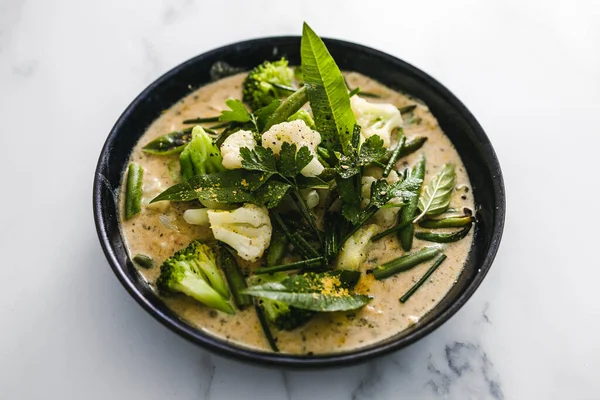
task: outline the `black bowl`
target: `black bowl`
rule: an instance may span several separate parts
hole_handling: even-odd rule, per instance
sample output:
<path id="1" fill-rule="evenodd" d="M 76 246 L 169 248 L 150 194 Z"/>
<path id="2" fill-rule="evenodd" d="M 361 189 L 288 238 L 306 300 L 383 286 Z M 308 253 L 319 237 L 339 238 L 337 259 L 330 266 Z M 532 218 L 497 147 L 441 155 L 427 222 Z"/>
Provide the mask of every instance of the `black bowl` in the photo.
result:
<path id="1" fill-rule="evenodd" d="M 249 69 L 262 62 L 286 56 L 292 65 L 300 64 L 300 37 L 271 37 L 231 44 L 198 56 L 172 69 L 153 83 L 136 98 L 120 117 L 110 133 L 100 155 L 94 180 L 93 197 L 95 223 L 102 247 L 113 270 L 123 285 L 138 303 L 160 322 L 175 332 L 207 349 L 222 355 L 263 364 L 294 367 L 341 366 L 370 359 L 404 347 L 423 337 L 444 323 L 463 306 L 480 284 L 491 266 L 502 236 L 505 212 L 505 198 L 502 175 L 497 158 L 488 138 L 475 118 L 452 93 L 434 79 L 416 68 L 394 57 L 364 46 L 337 40 L 325 39 L 326 45 L 342 70 L 356 71 L 371 77 L 392 88 L 412 95 L 426 103 L 458 151 L 469 173 L 478 216 L 473 245 L 465 267 L 457 283 L 436 307 L 412 327 L 390 338 L 368 347 L 345 353 L 311 356 L 269 353 L 236 346 L 202 332 L 189 325 L 170 310 L 139 276 L 129 259 L 119 227 L 117 195 L 130 152 L 145 130 L 163 111 L 194 90 L 210 82 L 210 68 L 216 61 L 225 61 L 233 66 Z"/>

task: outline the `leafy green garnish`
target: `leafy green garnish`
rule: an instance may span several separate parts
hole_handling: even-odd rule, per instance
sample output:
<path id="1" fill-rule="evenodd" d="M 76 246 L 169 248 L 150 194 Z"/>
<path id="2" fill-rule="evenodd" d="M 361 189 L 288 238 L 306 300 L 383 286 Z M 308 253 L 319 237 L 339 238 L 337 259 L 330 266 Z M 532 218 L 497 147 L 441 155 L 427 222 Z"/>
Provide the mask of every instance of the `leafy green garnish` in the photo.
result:
<path id="1" fill-rule="evenodd" d="M 316 224 L 315 219 L 299 192 L 301 187 L 297 180 L 300 175 L 300 171 L 312 160 L 314 156 L 306 146 L 302 146 L 297 152 L 297 146 L 283 141 L 278 159 L 274 156 L 272 150 L 258 146 L 253 149 L 243 148 L 240 149 L 240 154 L 242 158 L 242 165 L 246 170 L 260 171 L 270 175 L 269 176 L 275 175 L 285 182 L 289 184 L 292 197 L 300 211 L 317 236 L 321 236 Z"/>
<path id="2" fill-rule="evenodd" d="M 348 155 L 353 128 L 356 123 L 350 104 L 350 99 L 344 79 L 340 70 L 323 42 L 311 28 L 305 23 L 303 27 L 303 33 L 301 43 L 302 70 L 309 100 L 317 129 L 322 137 L 322 146 L 329 150 L 340 151 Z"/>
<path id="3" fill-rule="evenodd" d="M 254 202 L 254 197 L 251 193 L 259 189 L 269 179 L 262 173 L 238 169 L 234 170 L 211 174 L 199 175 L 193 177 L 183 182 L 170 187 L 164 191 L 151 201 L 151 203 L 164 200 L 177 201 L 189 201 L 197 199 L 208 200 L 212 200 L 222 203 L 233 203 Z"/>
<path id="4" fill-rule="evenodd" d="M 250 287 L 243 292 L 246 294 L 283 302 L 291 306 L 302 309 L 320 312 L 348 311 L 362 307 L 371 301 L 370 297 L 355 293 L 350 290 L 356 283 L 361 273 L 357 271 L 334 271 L 322 273 L 307 273 L 299 275 L 293 275 L 280 282 L 272 282 Z"/>
<path id="5" fill-rule="evenodd" d="M 281 175 L 288 178 L 294 178 L 310 163 L 314 156 L 310 151 L 308 147 L 304 146 L 297 150 L 296 144 L 292 144 L 285 142 L 281 145 L 281 149 L 277 163 L 277 167 Z"/>
<path id="6" fill-rule="evenodd" d="M 339 162 L 336 168 L 337 171 L 342 178 L 349 178 L 360 172 L 360 168 L 378 160 L 385 156 L 386 152 L 383 141 L 378 135 L 373 135 L 366 140 L 360 147 L 360 151 L 351 146 L 349 148 L 349 155 L 343 155 L 336 152 Z"/>
<path id="7" fill-rule="evenodd" d="M 270 180 L 254 193 L 255 198 L 257 203 L 264 204 L 268 209 L 276 207 L 283 198 L 287 193 L 292 186 L 290 184 L 274 180 Z"/>
<path id="8" fill-rule="evenodd" d="M 244 147 L 240 149 L 240 155 L 242 159 L 242 167 L 247 170 L 267 172 L 273 174 L 277 173 L 276 160 L 272 149 L 259 146 L 254 147 L 256 148 L 251 149 Z"/>
<path id="9" fill-rule="evenodd" d="M 429 182 L 424 188 L 420 198 L 419 199 L 419 209 L 421 212 L 413 221 L 414 224 L 427 215 L 435 215 L 443 213 L 448 209 L 455 184 L 456 176 L 454 164 L 446 164 L 440 173 Z"/>
<path id="10" fill-rule="evenodd" d="M 253 116 L 247 110 L 244 105 L 240 100 L 232 99 L 227 99 L 226 103 L 230 110 L 222 110 L 218 121 L 231 122 L 237 122 L 242 123 L 249 122 L 253 120 Z"/>

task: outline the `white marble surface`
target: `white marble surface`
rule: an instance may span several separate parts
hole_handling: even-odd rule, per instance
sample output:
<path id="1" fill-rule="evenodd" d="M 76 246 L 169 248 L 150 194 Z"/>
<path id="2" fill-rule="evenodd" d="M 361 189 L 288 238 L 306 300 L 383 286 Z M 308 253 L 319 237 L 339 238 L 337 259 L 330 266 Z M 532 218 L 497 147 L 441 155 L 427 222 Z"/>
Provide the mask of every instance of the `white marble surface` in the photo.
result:
<path id="1" fill-rule="evenodd" d="M 600 309 L 598 297 L 600 274 L 597 250 L 598 149 L 600 145 L 600 1 L 580 1 L 346 1 L 343 9 L 326 1 L 304 1 L 302 9 L 292 8 L 284 1 L 250 1 L 122 0 L 88 1 L 0 0 L 0 182 L 0 247 L 3 286 L 0 292 L 0 397 L 4 399 L 345 399 L 600 399 Z M 116 280 L 102 254 L 93 225 L 91 202 L 92 179 L 96 160 L 107 133 L 123 109 L 152 80 L 180 62 L 217 46 L 250 37 L 300 33 L 302 20 L 308 20 L 318 33 L 374 46 L 409 61 L 442 81 L 470 107 L 492 139 L 505 173 L 509 209 L 503 243 L 492 270 L 476 294 L 452 320 L 420 342 L 403 351 L 365 365 L 331 371 L 285 372 L 257 368 L 208 354 L 159 325 L 134 302 Z"/>

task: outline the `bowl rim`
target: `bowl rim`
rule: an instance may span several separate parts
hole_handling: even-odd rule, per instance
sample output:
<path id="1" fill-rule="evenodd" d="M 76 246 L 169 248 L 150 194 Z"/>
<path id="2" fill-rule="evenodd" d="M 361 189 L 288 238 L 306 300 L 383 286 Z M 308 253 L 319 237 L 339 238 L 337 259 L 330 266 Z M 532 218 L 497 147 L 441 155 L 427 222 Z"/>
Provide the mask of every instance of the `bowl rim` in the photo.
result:
<path id="1" fill-rule="evenodd" d="M 476 275 L 454 302 L 430 321 L 407 335 L 397 339 L 346 352 L 306 356 L 262 351 L 240 346 L 194 328 L 180 319 L 171 318 L 153 305 L 127 276 L 126 266 L 119 263 L 106 229 L 105 219 L 102 213 L 102 191 L 103 179 L 99 173 L 108 154 L 111 150 L 111 145 L 130 113 L 160 85 L 178 74 L 180 70 L 214 54 L 233 49 L 237 46 L 249 47 L 271 42 L 275 45 L 281 41 L 298 40 L 301 36 L 269 36 L 231 43 L 208 51 L 193 57 L 169 70 L 149 85 L 128 105 L 112 128 L 102 148 L 96 167 L 93 185 L 93 211 L 96 230 L 104 253 L 115 275 L 132 297 L 157 321 L 182 337 L 210 351 L 226 357 L 262 365 L 295 368 L 346 366 L 362 362 L 396 351 L 409 345 L 429 334 L 442 325 L 460 309 L 470 298 L 486 276 L 498 251 L 504 227 L 506 202 L 504 183 L 499 161 L 493 148 L 490 143 L 487 155 L 490 169 L 496 178 L 492 183 L 497 207 L 493 221 L 491 241 L 484 259 Z M 445 100 L 453 105 L 472 128 L 477 136 L 489 143 L 489 139 L 480 124 L 462 102 L 444 86 L 431 76 L 410 64 L 396 57 L 370 47 L 338 39 L 323 38 L 325 43 L 334 43 L 375 58 L 382 58 L 403 68 L 423 80 Z"/>

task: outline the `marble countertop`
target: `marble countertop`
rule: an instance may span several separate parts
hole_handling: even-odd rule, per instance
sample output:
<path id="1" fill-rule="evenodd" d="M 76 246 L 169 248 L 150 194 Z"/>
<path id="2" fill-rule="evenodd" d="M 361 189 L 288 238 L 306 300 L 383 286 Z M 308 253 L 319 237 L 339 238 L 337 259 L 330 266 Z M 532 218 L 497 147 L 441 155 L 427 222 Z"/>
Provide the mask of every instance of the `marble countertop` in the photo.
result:
<path id="1" fill-rule="evenodd" d="M 2 126 L 0 242 L 3 287 L 0 293 L 0 399 L 315 399 L 600 399 L 600 307 L 597 299 L 600 265 L 595 255 L 600 181 L 595 171 L 600 138 L 597 119 L 600 114 L 600 2 L 595 0 L 566 2 L 537 0 L 517 1 L 361 1 L 331 2 L 306 0 L 301 10 L 281 1 L 246 1 L 130 0 L 83 1 L 1 0 L 0 5 L 0 118 Z M 173 334 L 146 314 L 121 287 L 104 258 L 93 225 L 91 201 L 92 179 L 97 157 L 109 130 L 129 102 L 156 77 L 184 60 L 215 47 L 251 37 L 299 33 L 304 19 L 321 35 L 346 39 L 384 50 L 422 68 L 448 86 L 477 116 L 494 144 L 504 170 L 508 202 L 505 236 L 494 266 L 478 291 L 456 316 L 428 337 L 400 352 L 363 365 L 337 370 L 290 372 L 253 367 L 207 353 Z"/>

